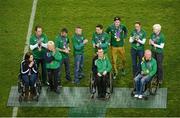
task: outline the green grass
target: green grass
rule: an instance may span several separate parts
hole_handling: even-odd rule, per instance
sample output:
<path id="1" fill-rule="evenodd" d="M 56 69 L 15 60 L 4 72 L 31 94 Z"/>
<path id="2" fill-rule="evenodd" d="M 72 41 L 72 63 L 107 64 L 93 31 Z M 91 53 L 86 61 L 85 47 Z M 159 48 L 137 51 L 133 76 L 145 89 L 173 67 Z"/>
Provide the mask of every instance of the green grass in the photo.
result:
<path id="1" fill-rule="evenodd" d="M 113 17 L 117 15 L 122 16 L 122 21 L 127 27 L 130 32 L 133 28 L 133 24 L 136 20 L 140 20 L 142 22 L 143 26 L 147 33 L 147 40 L 152 32 L 152 25 L 159 22 L 162 26 L 162 31 L 166 37 L 164 65 L 164 80 L 163 87 L 168 87 L 168 94 L 167 109 L 108 109 L 105 116 L 180 116 L 179 110 L 180 108 L 180 97 L 179 93 L 180 89 L 179 83 L 180 71 L 179 57 L 180 50 L 178 50 L 180 33 L 179 26 L 180 28 L 180 21 L 179 23 L 180 16 L 178 13 L 180 4 L 179 0 L 129 0 L 84 0 L 86 1 L 78 0 L 39 0 L 38 2 L 35 20 L 35 24 L 40 24 L 44 27 L 44 31 L 50 40 L 54 40 L 60 28 L 65 27 L 69 28 L 69 36 L 71 37 L 75 27 L 79 25 L 83 27 L 85 35 L 89 39 L 89 43 L 85 49 L 85 66 L 84 71 L 87 76 L 91 69 L 92 46 L 90 42 L 92 34 L 95 29 L 95 25 L 99 23 L 103 24 L 105 28 L 112 23 Z M 0 23 L 0 81 L 0 116 L 12 116 L 12 108 L 6 106 L 9 92 L 12 85 L 16 85 L 17 80 L 17 76 L 19 69 L 19 65 L 23 55 L 23 50 L 28 27 L 29 19 L 32 5 L 32 1 L 28 0 L 0 0 L 0 16 L 1 14 Z M 68 108 L 36 108 L 19 108 L 18 116 L 67 116 Z M 130 45 L 127 38 L 125 46 L 127 62 L 127 75 L 116 80 L 115 87 L 132 87 Z M 80 86 L 88 86 L 88 76 L 82 80 Z M 71 75 L 73 79 L 73 56 L 71 52 Z M 74 86 L 73 84 L 63 81 L 63 86 Z M 150 48 L 147 44 L 145 48 Z"/>

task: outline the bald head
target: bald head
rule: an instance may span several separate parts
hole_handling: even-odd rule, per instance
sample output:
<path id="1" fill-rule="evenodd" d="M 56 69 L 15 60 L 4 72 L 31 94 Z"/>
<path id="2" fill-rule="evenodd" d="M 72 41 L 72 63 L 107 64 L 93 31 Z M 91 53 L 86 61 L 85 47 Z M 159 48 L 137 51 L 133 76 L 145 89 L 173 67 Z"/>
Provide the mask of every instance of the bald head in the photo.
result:
<path id="1" fill-rule="evenodd" d="M 145 52 L 144 56 L 146 60 L 150 60 L 152 56 L 152 54 L 151 50 L 145 50 Z"/>

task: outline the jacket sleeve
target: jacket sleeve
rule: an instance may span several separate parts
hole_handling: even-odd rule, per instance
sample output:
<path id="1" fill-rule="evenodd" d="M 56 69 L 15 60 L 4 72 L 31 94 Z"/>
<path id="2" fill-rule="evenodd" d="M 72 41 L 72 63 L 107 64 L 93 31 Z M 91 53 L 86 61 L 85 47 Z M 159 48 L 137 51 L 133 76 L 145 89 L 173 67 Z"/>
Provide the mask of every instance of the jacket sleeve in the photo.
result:
<path id="1" fill-rule="evenodd" d="M 123 26 L 124 36 L 124 38 L 126 38 L 128 33 L 128 31 L 126 27 L 127 26 Z"/>
<path id="2" fill-rule="evenodd" d="M 20 71 L 21 69 L 21 74 L 28 74 L 29 70 L 29 66 L 28 63 L 27 63 L 23 60 L 21 63 L 21 67 Z"/>
<path id="3" fill-rule="evenodd" d="M 38 71 L 37 65 L 34 60 L 34 65 L 32 67 L 33 72 L 35 73 L 39 72 Z"/>
<path id="4" fill-rule="evenodd" d="M 46 51 L 46 53 L 44 55 L 45 60 L 48 64 L 49 63 L 55 58 L 52 56 L 49 57 L 48 55 L 48 51 Z"/>
<path id="5" fill-rule="evenodd" d="M 157 63 L 155 59 L 154 59 L 152 64 L 153 66 L 152 65 L 152 69 L 149 74 L 152 78 L 156 73 L 157 71 Z"/>
<path id="6" fill-rule="evenodd" d="M 105 71 L 110 72 L 111 72 L 112 66 L 110 61 L 107 57 L 106 62 L 107 60 L 107 70 Z"/>
<path id="7" fill-rule="evenodd" d="M 53 54 L 54 59 L 60 62 L 61 62 L 62 58 L 62 55 L 61 54 L 57 49 L 54 55 Z"/>

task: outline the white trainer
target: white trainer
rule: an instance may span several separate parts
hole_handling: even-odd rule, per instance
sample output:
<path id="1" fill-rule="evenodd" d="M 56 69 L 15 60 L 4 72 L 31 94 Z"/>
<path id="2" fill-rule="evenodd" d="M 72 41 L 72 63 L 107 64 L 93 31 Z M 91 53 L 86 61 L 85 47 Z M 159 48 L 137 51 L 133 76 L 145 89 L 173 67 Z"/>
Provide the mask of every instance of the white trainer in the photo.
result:
<path id="1" fill-rule="evenodd" d="M 139 95 L 138 98 L 141 99 L 144 97 L 141 95 Z"/>
<path id="2" fill-rule="evenodd" d="M 136 98 L 140 96 L 137 94 L 134 95 L 135 99 Z"/>

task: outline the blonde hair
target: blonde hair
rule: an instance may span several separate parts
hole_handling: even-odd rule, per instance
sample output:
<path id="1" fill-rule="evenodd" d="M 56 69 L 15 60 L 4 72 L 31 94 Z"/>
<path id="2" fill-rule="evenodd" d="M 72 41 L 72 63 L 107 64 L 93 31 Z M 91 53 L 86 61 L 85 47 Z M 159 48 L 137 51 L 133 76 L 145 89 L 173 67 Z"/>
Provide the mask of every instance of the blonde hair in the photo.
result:
<path id="1" fill-rule="evenodd" d="M 156 29 L 160 31 L 161 29 L 161 25 L 159 24 L 154 24 L 153 27 L 153 29 Z"/>
<path id="2" fill-rule="evenodd" d="M 47 45 L 54 46 L 54 42 L 52 41 L 48 41 Z"/>

